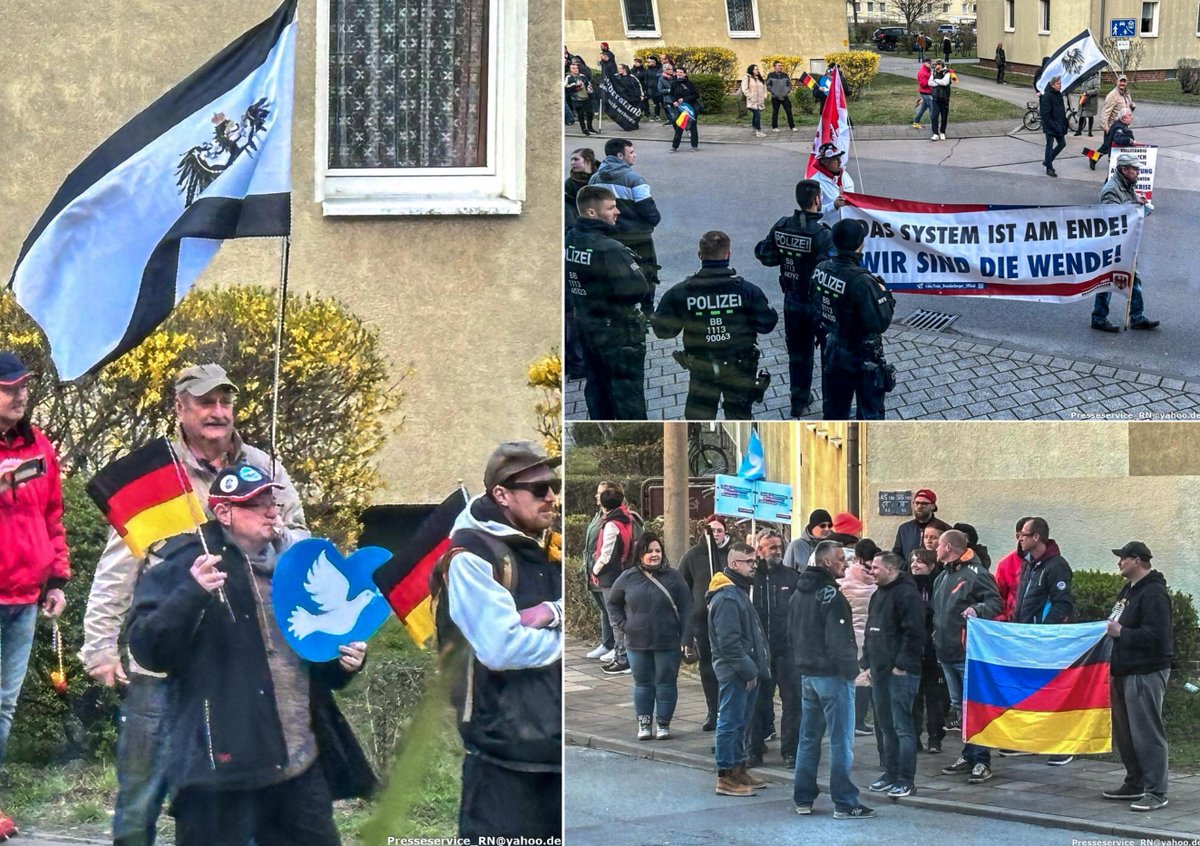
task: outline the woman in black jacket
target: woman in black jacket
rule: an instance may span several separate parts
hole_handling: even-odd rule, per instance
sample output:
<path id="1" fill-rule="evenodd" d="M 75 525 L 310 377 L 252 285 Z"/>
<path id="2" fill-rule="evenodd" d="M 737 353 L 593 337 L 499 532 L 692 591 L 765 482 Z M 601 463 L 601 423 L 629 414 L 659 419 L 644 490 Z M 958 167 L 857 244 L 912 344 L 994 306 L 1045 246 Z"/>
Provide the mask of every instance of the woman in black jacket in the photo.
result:
<path id="1" fill-rule="evenodd" d="M 608 607 L 612 627 L 624 630 L 628 657 L 634 681 L 633 693 L 639 740 L 666 739 L 671 735 L 669 727 L 677 701 L 677 679 L 682 649 L 692 638 L 690 624 L 691 596 L 683 577 L 668 565 L 659 536 L 647 531 L 640 536 L 635 546 L 635 556 L 638 566 L 621 574 L 611 588 Z M 652 722 L 656 724 L 655 736 L 651 732 Z"/>
<path id="2" fill-rule="evenodd" d="M 677 114 L 684 104 L 688 105 L 693 112 L 688 125 L 691 147 L 694 152 L 698 149 L 698 118 L 701 108 L 700 95 L 694 84 L 688 79 L 686 68 L 678 67 L 675 72 L 675 77 L 670 90 L 670 99 L 676 109 Z M 673 153 L 679 148 L 683 131 L 677 121 L 674 127 L 674 135 L 671 150 Z"/>
<path id="3" fill-rule="evenodd" d="M 910 572 L 926 606 L 926 640 L 923 657 L 921 682 L 913 705 L 913 719 L 919 751 L 923 724 L 927 735 L 926 751 L 935 754 L 941 752 L 942 742 L 946 734 L 945 720 L 948 704 L 948 695 L 940 666 L 937 661 L 932 642 L 933 621 L 931 608 L 933 584 L 941 569 L 934 552 L 926 549 L 917 549 L 912 552 L 909 565 Z"/>

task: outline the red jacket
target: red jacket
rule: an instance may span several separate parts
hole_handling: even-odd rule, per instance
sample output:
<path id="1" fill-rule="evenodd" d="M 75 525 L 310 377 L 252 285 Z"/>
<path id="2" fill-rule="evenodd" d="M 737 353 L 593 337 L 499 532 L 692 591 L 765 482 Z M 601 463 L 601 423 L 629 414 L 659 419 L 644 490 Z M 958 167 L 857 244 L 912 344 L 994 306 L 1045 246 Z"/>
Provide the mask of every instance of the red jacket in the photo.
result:
<path id="1" fill-rule="evenodd" d="M 1002 604 L 1001 612 L 994 619 L 998 621 L 1011 621 L 1015 613 L 1015 608 L 1018 583 L 1023 561 L 1019 549 L 1015 549 L 998 562 L 995 569 L 995 578 L 999 591 Z"/>
<path id="2" fill-rule="evenodd" d="M 0 461 L 14 458 L 23 459 L 44 456 L 47 474 L 20 485 L 16 491 L 10 490 L 0 494 L 0 605 L 36 604 L 46 588 L 61 588 L 70 576 L 67 545 L 62 520 L 63 505 L 59 469 L 54 448 L 41 431 L 22 421 L 17 427 L 11 441 L 0 435 Z"/>
<path id="3" fill-rule="evenodd" d="M 922 63 L 918 69 L 917 76 L 918 90 L 920 94 L 932 94 L 932 88 L 930 84 L 930 79 L 931 73 L 930 68 L 926 64 Z"/>

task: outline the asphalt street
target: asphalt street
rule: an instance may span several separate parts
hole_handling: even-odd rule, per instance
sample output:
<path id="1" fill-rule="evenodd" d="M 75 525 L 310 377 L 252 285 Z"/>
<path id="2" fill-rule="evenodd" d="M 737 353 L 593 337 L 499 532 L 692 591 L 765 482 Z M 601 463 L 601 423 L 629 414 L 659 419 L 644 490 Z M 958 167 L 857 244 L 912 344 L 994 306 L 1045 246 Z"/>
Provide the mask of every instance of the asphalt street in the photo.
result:
<path id="1" fill-rule="evenodd" d="M 1030 303 L 1004 299 L 918 295 L 900 295 L 896 323 L 920 307 L 959 315 L 952 329 L 967 336 L 1069 358 L 1077 357 L 1189 381 L 1200 381 L 1200 323 L 1195 306 L 1200 280 L 1193 276 L 1191 247 L 1195 242 L 1195 192 L 1166 187 L 1171 179 L 1156 183 L 1155 212 L 1146 222 L 1137 266 L 1144 283 L 1147 316 L 1164 321 L 1159 331 L 1104 335 L 1089 328 L 1091 300 L 1065 304 Z M 663 218 L 654 235 L 664 286 L 677 283 L 700 266 L 696 254 L 699 235 L 710 229 L 724 229 L 732 238 L 734 267 L 766 292 L 773 304 L 782 309 L 782 297 L 774 271 L 758 264 L 751 251 L 776 220 L 794 209 L 794 184 L 802 175 L 809 142 L 770 144 L 705 144 L 702 124 L 700 151 L 669 153 L 670 129 L 649 125 L 632 135 L 638 156 L 635 168 L 648 180 Z M 914 140 L 865 142 L 849 168 L 862 193 L 933 202 L 975 202 L 1052 205 L 1097 203 L 1102 175 L 1088 171 L 1085 158 L 1058 168 L 1064 178 L 1052 179 L 1040 174 L 1041 136 L 982 138 L 932 143 L 920 132 L 912 129 Z M 929 160 L 953 159 L 957 145 L 961 166 Z M 1114 297 L 1114 323 L 1125 299 Z M 1064 158 L 1087 136 L 1069 146 Z"/>
<path id="2" fill-rule="evenodd" d="M 695 846 L 717 844 L 827 843 L 842 846 L 928 846 L 933 831 L 940 841 L 965 846 L 1000 843 L 1027 846 L 1087 846 L 1116 841 L 1091 832 L 1043 828 L 1019 822 L 920 809 L 887 800 L 873 802 L 865 797 L 863 801 L 877 810 L 877 818 L 864 820 L 834 820 L 827 795 L 819 798 L 812 816 L 796 816 L 788 787 L 776 784 L 749 798 L 717 796 L 713 791 L 715 777 L 711 772 L 569 745 L 565 751 L 567 773 L 565 818 L 566 842 L 574 846 Z"/>

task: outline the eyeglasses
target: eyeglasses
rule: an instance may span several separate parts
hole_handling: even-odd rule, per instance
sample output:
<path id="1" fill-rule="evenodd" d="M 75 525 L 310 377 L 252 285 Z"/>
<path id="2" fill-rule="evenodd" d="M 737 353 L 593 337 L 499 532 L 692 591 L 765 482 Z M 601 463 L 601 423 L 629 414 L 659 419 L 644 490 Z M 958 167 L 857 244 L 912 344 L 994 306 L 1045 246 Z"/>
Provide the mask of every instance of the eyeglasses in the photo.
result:
<path id="1" fill-rule="evenodd" d="M 280 503 L 272 499 L 270 500 L 256 501 L 252 500 L 239 503 L 231 503 L 233 506 L 262 513 L 266 513 L 271 511 L 280 507 Z"/>
<path id="2" fill-rule="evenodd" d="M 823 528 L 832 528 L 832 522 L 824 522 L 822 523 L 816 524 L 816 527 Z"/>
<path id="3" fill-rule="evenodd" d="M 546 481 L 532 482 L 519 482 L 505 483 L 502 486 L 511 490 L 523 490 L 529 492 L 535 499 L 544 499 L 550 491 L 557 495 L 561 490 L 562 480 L 558 478 Z"/>

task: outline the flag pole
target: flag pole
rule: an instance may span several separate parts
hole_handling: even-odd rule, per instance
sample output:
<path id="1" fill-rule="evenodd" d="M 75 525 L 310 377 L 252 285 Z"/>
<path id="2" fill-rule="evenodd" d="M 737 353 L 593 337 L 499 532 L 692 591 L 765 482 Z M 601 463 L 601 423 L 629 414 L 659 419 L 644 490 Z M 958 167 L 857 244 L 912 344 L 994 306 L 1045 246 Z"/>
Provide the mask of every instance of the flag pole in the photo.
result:
<path id="1" fill-rule="evenodd" d="M 280 279 L 278 297 L 272 393 L 272 407 L 270 425 L 270 444 L 271 466 L 270 471 L 273 477 L 275 470 L 277 443 L 277 429 L 279 405 L 281 359 L 286 305 L 290 251 L 290 234 L 281 237 Z"/>
<path id="2" fill-rule="evenodd" d="M 194 489 L 184 467 L 169 438 L 164 438 L 178 479 L 184 490 L 191 494 L 187 499 L 188 507 L 193 519 L 197 521 L 195 530 L 201 543 L 205 555 L 213 555 L 204 535 L 203 526 L 209 520 L 202 510 L 198 514 L 195 507 L 198 503 Z M 223 587 L 219 587 L 217 591 L 220 602 L 226 607 L 232 617 L 236 622 L 236 616 L 233 611 Z"/>

